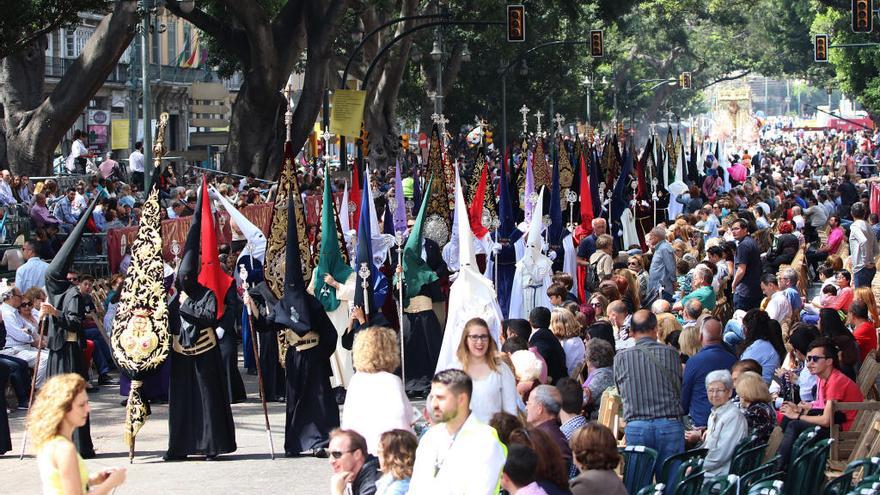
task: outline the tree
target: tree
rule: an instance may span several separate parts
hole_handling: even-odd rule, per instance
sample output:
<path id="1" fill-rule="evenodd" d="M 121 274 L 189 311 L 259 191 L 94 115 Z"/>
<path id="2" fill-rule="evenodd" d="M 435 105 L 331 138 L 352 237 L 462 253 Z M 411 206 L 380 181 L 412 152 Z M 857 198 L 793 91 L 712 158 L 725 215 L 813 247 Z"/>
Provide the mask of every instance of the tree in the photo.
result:
<path id="1" fill-rule="evenodd" d="M 296 66 L 302 69 L 305 78 L 302 93 L 294 111 L 291 141 L 294 150 L 300 150 L 310 133 L 321 108 L 324 88 L 329 86 L 329 70 L 335 40 L 349 0 L 257 0 L 245 2 L 238 0 L 208 0 L 197 2 L 197 7 L 190 13 L 183 13 L 177 0 L 167 0 L 166 9 L 195 25 L 210 38 L 209 45 L 214 49 L 212 60 L 223 60 L 225 70 L 240 69 L 245 78 L 232 108 L 229 143 L 226 153 L 226 168 L 239 173 L 251 172 L 260 177 L 275 177 L 280 169 L 282 144 L 285 138 L 282 120 L 288 105 L 280 92 Z"/>
<path id="2" fill-rule="evenodd" d="M 138 20 L 137 0 L 116 0 L 111 11 L 103 18 L 77 58 L 48 97 L 44 97 L 45 52 L 46 46 L 45 36 L 38 36 L 21 51 L 5 57 L 0 64 L 0 101 L 4 114 L 4 142 L 1 147 L 0 164 L 8 166 L 16 173 L 32 175 L 46 175 L 49 171 L 52 152 L 115 67 L 119 58 L 133 38 Z"/>
<path id="3" fill-rule="evenodd" d="M 35 41 L 77 18 L 77 13 L 81 11 L 101 11 L 106 8 L 106 0 L 32 0 L 28 1 L 12 0 L 0 0 L 0 9 L 4 14 L 0 19 L 0 59 L 22 51 Z"/>

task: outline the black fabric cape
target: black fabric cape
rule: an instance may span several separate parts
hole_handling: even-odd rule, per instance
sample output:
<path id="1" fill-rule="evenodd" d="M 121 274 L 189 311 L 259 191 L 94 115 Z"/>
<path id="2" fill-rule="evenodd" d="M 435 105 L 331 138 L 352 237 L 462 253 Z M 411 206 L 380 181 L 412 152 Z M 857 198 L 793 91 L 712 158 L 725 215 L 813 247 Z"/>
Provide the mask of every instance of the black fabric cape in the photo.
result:
<path id="1" fill-rule="evenodd" d="M 425 395 L 430 391 L 431 384 L 442 344 L 444 330 L 432 308 L 423 311 L 412 313 L 404 312 L 403 333 L 404 337 L 405 377 L 405 386 L 407 393 L 415 393 Z M 431 298 L 432 302 L 439 300 L 441 294 L 439 281 L 435 281 L 422 287 L 419 295 Z"/>
<path id="2" fill-rule="evenodd" d="M 224 335 L 219 341 L 227 392 L 230 403 L 240 403 L 245 401 L 247 396 L 243 380 L 238 367 L 238 346 L 240 338 L 237 333 L 238 321 L 237 315 L 241 315 L 242 305 L 234 288 L 227 291 L 225 299 L 224 313 L 219 324 L 225 330 Z"/>
<path id="3" fill-rule="evenodd" d="M 220 349 L 218 344 L 200 355 L 187 356 L 171 350 L 171 375 L 169 395 L 169 442 L 167 456 L 174 457 L 193 455 L 215 456 L 236 451 L 235 428 L 223 373 L 223 365 Z M 169 305 L 169 318 L 180 318 L 182 323 L 176 333 L 197 334 L 198 329 L 207 328 L 215 329 L 218 323 L 216 319 L 216 300 L 212 292 L 204 287 L 200 286 L 181 306 L 177 297 Z"/>

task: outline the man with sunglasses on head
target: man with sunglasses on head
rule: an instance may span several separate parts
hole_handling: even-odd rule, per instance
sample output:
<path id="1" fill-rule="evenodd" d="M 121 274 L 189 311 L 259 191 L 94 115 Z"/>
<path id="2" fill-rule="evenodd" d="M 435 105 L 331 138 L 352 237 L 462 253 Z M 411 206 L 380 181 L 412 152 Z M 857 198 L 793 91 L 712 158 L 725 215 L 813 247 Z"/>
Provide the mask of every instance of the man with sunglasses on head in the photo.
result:
<path id="1" fill-rule="evenodd" d="M 363 436 L 353 430 L 341 429 L 335 429 L 330 433 L 329 452 L 329 462 L 334 474 L 331 478 L 331 495 L 372 495 L 376 493 L 376 483 L 381 475 L 377 457 L 369 454 L 366 441 Z"/>
<path id="2" fill-rule="evenodd" d="M 15 357 L 27 362 L 28 366 L 32 368 L 37 364 L 38 347 L 45 348 L 45 344 L 40 340 L 39 335 L 34 335 L 32 331 L 28 329 L 23 319 L 19 314 L 18 309 L 22 302 L 22 292 L 14 286 L 7 289 L 0 297 L 1 301 L 0 310 L 5 328 L 6 336 L 5 346 L 0 352 L 5 355 Z M 36 371 L 36 387 L 40 388 L 45 379 L 48 361 L 44 352 Z"/>
<path id="3" fill-rule="evenodd" d="M 857 384 L 840 371 L 839 366 L 838 349 L 828 337 L 820 337 L 810 344 L 805 358 L 806 366 L 810 373 L 818 378 L 816 401 L 808 403 L 795 404 L 791 402 L 784 402 L 779 411 L 785 416 L 781 424 L 784 435 L 778 451 L 780 457 L 777 465 L 781 468 L 787 467 L 795 440 L 802 431 L 817 426 L 822 427 L 818 435 L 823 438 L 827 438 L 832 424 L 839 424 L 844 432 L 850 428 L 858 411 L 837 411 L 832 417 L 831 410 L 831 402 L 863 402 L 864 398 Z"/>

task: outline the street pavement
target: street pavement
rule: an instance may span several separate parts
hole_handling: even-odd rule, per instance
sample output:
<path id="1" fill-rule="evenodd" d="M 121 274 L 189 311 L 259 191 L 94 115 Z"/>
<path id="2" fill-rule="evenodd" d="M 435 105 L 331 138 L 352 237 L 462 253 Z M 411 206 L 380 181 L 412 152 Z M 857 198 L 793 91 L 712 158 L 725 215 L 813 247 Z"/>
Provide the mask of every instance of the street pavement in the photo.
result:
<path id="1" fill-rule="evenodd" d="M 85 461 L 90 473 L 111 467 L 127 467 L 127 482 L 116 490 L 114 494 L 177 494 L 190 493 L 235 494 L 255 493 L 264 494 L 325 495 L 329 492 L 330 467 L 326 458 L 284 458 L 285 403 L 269 403 L 269 416 L 276 455 L 275 461 L 270 460 L 268 441 L 265 431 L 262 408 L 257 391 L 256 376 L 243 375 L 248 393 L 248 402 L 232 405 L 236 428 L 237 452 L 219 457 L 217 461 L 192 460 L 184 462 L 163 462 L 162 457 L 167 447 L 168 423 L 168 405 L 152 405 L 152 414 L 137 436 L 136 453 L 133 464 L 128 463 L 128 451 L 123 442 L 124 409 L 120 404 L 117 386 L 103 386 L 99 392 L 91 394 L 91 433 L 98 457 Z M 18 459 L 25 419 L 24 411 L 14 411 L 9 418 L 14 451 L 0 457 L 0 493 L 34 494 L 42 493 L 37 464 L 30 447 L 23 461 Z"/>

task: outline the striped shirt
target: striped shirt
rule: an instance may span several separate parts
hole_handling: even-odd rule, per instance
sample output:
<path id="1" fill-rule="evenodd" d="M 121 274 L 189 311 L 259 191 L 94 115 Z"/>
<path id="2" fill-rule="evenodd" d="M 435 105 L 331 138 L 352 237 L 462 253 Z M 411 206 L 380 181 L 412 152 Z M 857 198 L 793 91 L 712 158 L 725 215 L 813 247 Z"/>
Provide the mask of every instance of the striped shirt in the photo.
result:
<path id="1" fill-rule="evenodd" d="M 649 337 L 640 337 L 635 346 L 618 352 L 614 359 L 614 379 L 623 402 L 623 413 L 625 421 L 671 418 L 678 418 L 682 415 L 681 408 L 681 393 L 682 367 L 678 353 L 671 347 L 664 345 Z M 649 353 L 654 359 L 644 354 Z M 678 383 L 672 382 L 673 377 Z"/>

